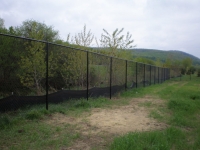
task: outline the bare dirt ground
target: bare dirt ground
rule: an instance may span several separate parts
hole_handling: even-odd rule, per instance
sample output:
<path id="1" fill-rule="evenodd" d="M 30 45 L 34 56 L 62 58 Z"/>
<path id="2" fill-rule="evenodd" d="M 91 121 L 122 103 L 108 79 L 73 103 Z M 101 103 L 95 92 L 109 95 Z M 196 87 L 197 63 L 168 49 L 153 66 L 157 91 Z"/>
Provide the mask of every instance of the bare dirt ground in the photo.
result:
<path id="1" fill-rule="evenodd" d="M 149 117 L 150 112 L 151 110 L 159 107 L 163 107 L 164 101 L 162 100 L 146 96 L 148 97 L 132 99 L 128 105 L 124 106 L 114 106 L 111 108 L 94 108 L 91 112 L 80 117 L 72 117 L 57 113 L 57 114 L 52 115 L 50 119 L 48 119 L 47 123 L 53 125 L 57 125 L 55 126 L 69 124 L 74 126 L 74 128 L 77 132 L 81 134 L 81 138 L 75 141 L 71 146 L 67 148 L 63 148 L 62 150 L 89 150 L 95 147 L 95 149 L 105 149 L 105 146 L 112 142 L 113 138 L 117 136 L 125 134 L 131 132 L 140 131 L 161 130 L 167 127 L 167 125 Z M 152 105 L 149 107 L 143 106 L 148 103 Z"/>

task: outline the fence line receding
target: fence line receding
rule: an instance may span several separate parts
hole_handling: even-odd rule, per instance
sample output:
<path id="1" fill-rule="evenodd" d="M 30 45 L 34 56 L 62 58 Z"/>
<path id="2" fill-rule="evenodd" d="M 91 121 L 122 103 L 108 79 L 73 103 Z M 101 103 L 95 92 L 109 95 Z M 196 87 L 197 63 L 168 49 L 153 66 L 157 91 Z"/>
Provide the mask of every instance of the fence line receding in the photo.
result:
<path id="1" fill-rule="evenodd" d="M 116 93 L 123 90 L 149 86 L 157 83 L 161 83 L 170 78 L 170 73 L 173 73 L 174 77 L 179 75 L 175 70 L 171 71 L 167 68 L 163 68 L 122 59 L 112 57 L 71 47 L 64 46 L 48 42 L 25 38 L 7 35 L 0 33 L 0 111 L 5 111 L 14 110 L 26 106 L 30 106 L 36 104 L 44 104 L 47 110 L 49 103 L 59 103 L 66 100 L 84 98 L 104 96 L 111 98 Z"/>

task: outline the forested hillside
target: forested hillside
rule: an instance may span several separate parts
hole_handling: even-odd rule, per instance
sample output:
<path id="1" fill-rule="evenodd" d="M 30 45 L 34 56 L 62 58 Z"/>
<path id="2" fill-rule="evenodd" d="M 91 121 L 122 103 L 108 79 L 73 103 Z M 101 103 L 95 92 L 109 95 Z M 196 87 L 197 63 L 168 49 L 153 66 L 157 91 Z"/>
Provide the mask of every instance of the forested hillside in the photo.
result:
<path id="1" fill-rule="evenodd" d="M 162 50 L 148 49 L 134 48 L 136 49 L 131 49 L 132 52 L 134 57 L 143 57 L 154 60 L 160 59 L 160 61 L 165 62 L 166 59 L 179 60 L 179 61 L 184 59 L 187 58 L 191 58 L 192 60 L 193 65 L 200 65 L 200 59 L 192 55 L 181 51 L 175 50 L 164 51 Z"/>

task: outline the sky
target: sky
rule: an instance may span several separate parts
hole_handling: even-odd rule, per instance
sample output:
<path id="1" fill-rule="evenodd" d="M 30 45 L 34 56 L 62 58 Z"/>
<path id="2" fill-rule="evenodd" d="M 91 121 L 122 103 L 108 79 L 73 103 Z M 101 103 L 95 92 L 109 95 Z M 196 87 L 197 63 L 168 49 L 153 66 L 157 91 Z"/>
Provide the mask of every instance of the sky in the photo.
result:
<path id="1" fill-rule="evenodd" d="M 128 32 L 132 34 L 132 39 L 134 39 L 134 45 L 138 48 L 142 48 L 166 50 L 180 50 L 200 58 L 200 0 L 56 0 L 0 0 L 0 18 L 4 19 L 6 27 L 22 25 L 22 22 L 31 19 L 44 23 L 49 26 L 53 26 L 55 30 L 59 31 L 60 37 L 64 40 L 66 40 L 69 33 L 72 35 L 79 33 L 83 30 L 84 25 L 86 25 L 87 29 L 91 31 L 98 40 L 105 29 L 111 34 L 117 27 L 119 29 L 124 28 L 124 36 Z M 94 42 L 92 46 L 95 46 Z"/>

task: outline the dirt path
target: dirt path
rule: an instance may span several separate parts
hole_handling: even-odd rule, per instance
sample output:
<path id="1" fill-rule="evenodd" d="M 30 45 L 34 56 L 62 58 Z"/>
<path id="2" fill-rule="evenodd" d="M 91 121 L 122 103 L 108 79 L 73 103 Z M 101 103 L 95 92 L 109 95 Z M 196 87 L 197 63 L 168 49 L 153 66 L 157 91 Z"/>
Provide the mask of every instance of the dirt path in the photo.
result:
<path id="1" fill-rule="evenodd" d="M 109 144 L 115 136 L 118 136 L 130 132 L 139 131 L 160 130 L 165 129 L 167 125 L 163 123 L 160 123 L 152 118 L 149 117 L 150 110 L 159 105 L 160 106 L 164 105 L 164 101 L 150 97 L 146 97 L 144 98 L 134 99 L 130 101 L 130 104 L 126 106 L 115 106 L 112 108 L 107 109 L 97 108 L 93 109 L 90 114 L 84 115 L 83 117 L 79 118 L 70 117 L 62 114 L 54 114 L 46 123 L 56 125 L 63 124 L 69 124 L 73 125 L 76 130 L 84 137 L 74 142 L 74 143 L 71 147 L 67 148 L 63 148 L 63 150 L 76 150 L 81 149 L 88 150 L 95 146 L 98 149 L 104 149 L 105 145 Z M 151 104 L 151 107 L 146 107 L 140 105 L 144 104 L 147 104 L 147 103 Z"/>

